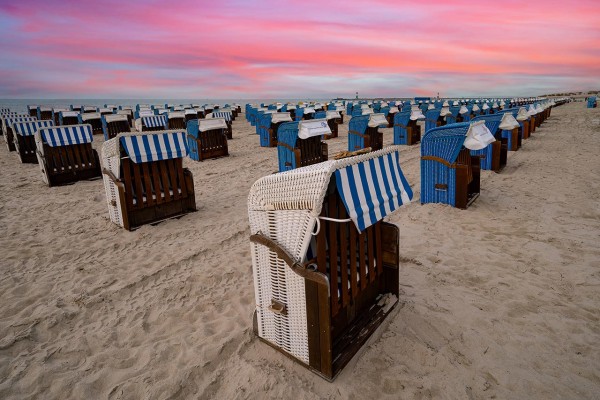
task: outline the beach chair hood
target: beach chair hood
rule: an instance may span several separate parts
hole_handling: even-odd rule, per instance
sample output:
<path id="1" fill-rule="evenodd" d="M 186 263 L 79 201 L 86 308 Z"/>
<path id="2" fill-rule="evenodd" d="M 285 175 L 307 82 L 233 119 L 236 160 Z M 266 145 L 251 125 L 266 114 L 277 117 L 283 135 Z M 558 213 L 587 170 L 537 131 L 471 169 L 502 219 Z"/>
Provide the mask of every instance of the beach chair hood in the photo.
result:
<path id="1" fill-rule="evenodd" d="M 42 128 L 38 130 L 39 134 L 41 135 L 41 139 L 51 147 L 56 147 L 80 144 L 90 143 L 93 141 L 92 128 L 90 124 L 85 124 L 81 125 L 73 125 Z"/>
<path id="2" fill-rule="evenodd" d="M 277 112 L 271 114 L 271 123 L 288 122 L 292 122 L 292 120 L 291 116 L 289 112 Z"/>
<path id="3" fill-rule="evenodd" d="M 336 185 L 348 212 L 358 230 L 362 231 L 412 200 L 413 193 L 400 168 L 399 161 L 399 146 L 389 146 L 382 150 L 340 160 L 332 160 L 264 177 L 255 182 L 250 191 L 248 202 L 251 221 L 251 227 L 254 232 L 262 229 L 259 224 L 255 224 L 253 213 L 258 218 L 263 218 L 263 212 L 274 211 L 296 211 L 298 221 L 290 220 L 290 225 L 286 228 L 292 231 L 296 230 L 304 236 L 298 241 L 303 244 L 296 254 L 301 260 L 306 253 L 315 226 L 328 188 L 331 175 L 335 175 Z"/>
<path id="4" fill-rule="evenodd" d="M 499 128 L 503 130 L 511 130 L 519 127 L 519 123 L 510 112 L 507 112 L 503 114 L 502 119 L 500 123 Z"/>
<path id="5" fill-rule="evenodd" d="M 369 127 L 386 127 L 388 126 L 388 122 L 384 114 L 382 113 L 372 113 L 374 114 L 370 114 L 368 124 Z"/>
<path id="6" fill-rule="evenodd" d="M 300 121 L 298 128 L 298 138 L 303 139 L 307 139 L 310 137 L 318 136 L 328 134 L 332 134 L 326 119 L 313 119 L 315 120 Z"/>
<path id="7" fill-rule="evenodd" d="M 468 130 L 466 134 L 466 138 L 464 142 L 465 147 L 471 150 L 480 150 L 485 148 L 496 140 L 489 130 L 486 126 L 484 120 L 479 120 L 471 123 Z"/>

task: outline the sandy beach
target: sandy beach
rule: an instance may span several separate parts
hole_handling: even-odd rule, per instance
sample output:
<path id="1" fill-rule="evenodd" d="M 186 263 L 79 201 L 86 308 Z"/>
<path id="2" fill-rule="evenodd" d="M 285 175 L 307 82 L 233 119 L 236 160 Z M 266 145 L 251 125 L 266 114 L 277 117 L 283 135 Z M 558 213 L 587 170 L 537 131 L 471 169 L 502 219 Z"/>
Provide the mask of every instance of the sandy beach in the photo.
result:
<path id="1" fill-rule="evenodd" d="M 0 399 L 186 399 L 191 398 L 250 399 L 595 399 L 600 395 L 600 108 L 587 109 L 583 103 L 572 103 L 552 109 L 551 117 L 517 151 L 509 154 L 507 167 L 500 174 L 482 170 L 481 195 L 467 211 L 439 204 L 420 205 L 420 145 L 401 148 L 401 167 L 415 194 L 412 202 L 387 219 L 400 227 L 400 304 L 332 384 L 259 341 L 252 333 L 252 315 L 255 303 L 251 267 L 247 199 L 250 186 L 260 177 L 277 171 L 277 150 L 259 147 L 259 138 L 242 113 L 234 123 L 229 157 L 201 162 L 185 159 L 183 164 L 193 172 L 198 212 L 130 232 L 110 223 L 102 180 L 48 189 L 37 165 L 21 164 L 2 144 L 0 151 Z M 337 138 L 328 141 L 330 155 L 347 149 L 348 117 Z M 392 144 L 392 129 L 384 129 L 385 144 Z M 95 136 L 93 144 L 100 154 L 103 138 Z"/>

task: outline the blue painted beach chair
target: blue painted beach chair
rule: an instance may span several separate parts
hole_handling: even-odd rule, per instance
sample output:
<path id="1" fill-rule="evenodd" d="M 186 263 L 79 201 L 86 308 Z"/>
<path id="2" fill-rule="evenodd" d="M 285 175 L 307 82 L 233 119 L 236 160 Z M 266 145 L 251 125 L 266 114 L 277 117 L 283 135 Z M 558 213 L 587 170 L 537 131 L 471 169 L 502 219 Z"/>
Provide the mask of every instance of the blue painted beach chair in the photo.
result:
<path id="1" fill-rule="evenodd" d="M 428 130 L 421 141 L 421 203 L 439 203 L 446 204 L 459 208 L 466 209 L 480 195 L 480 161 L 478 155 L 473 155 L 469 148 L 481 148 L 494 139 L 485 126 L 484 122 L 450 124 Z"/>
<path id="2" fill-rule="evenodd" d="M 227 133 L 228 127 L 224 118 L 210 118 L 208 119 L 200 119 L 190 120 L 187 124 L 187 141 L 189 149 L 189 157 L 196 161 L 202 161 L 206 159 L 223 157 L 229 155 L 228 150 Z"/>
<path id="3" fill-rule="evenodd" d="M 596 96 L 589 96 L 587 100 L 587 108 L 596 108 L 597 106 L 597 100 Z"/>
<path id="4" fill-rule="evenodd" d="M 169 218 L 178 217 L 196 210 L 194 185 L 192 173 L 183 167 L 183 159 L 189 152 L 185 130 L 170 130 L 144 133 L 121 134 L 105 142 L 102 147 L 103 175 L 110 220 L 130 231 L 142 225 L 156 223 Z"/>
<path id="5" fill-rule="evenodd" d="M 37 121 L 37 117 L 32 117 L 24 115 L 16 116 L 12 115 L 8 115 L 2 119 L 2 123 L 3 135 L 6 144 L 9 151 L 16 151 L 14 140 L 13 123 Z"/>
<path id="6" fill-rule="evenodd" d="M 503 116 L 499 114 L 490 114 L 488 115 L 481 115 L 473 119 L 472 122 L 483 121 L 489 131 L 496 140 L 484 148 L 479 150 L 472 150 L 471 154 L 479 156 L 481 169 L 486 170 L 491 170 L 495 172 L 499 172 L 507 165 L 508 140 L 503 138 L 499 126 Z"/>
<path id="7" fill-rule="evenodd" d="M 73 183 L 78 181 L 99 178 L 101 174 L 100 164 L 97 152 L 92 147 L 93 136 L 91 124 L 59 126 L 38 129 L 34 134 L 38 161 L 42 172 L 42 179 L 49 187 Z"/>
<path id="8" fill-rule="evenodd" d="M 34 136 L 38 129 L 55 126 L 53 120 L 45 120 L 43 121 L 15 122 L 13 125 L 14 140 L 15 148 L 19 156 L 21 163 L 28 163 L 37 164 L 38 160 L 36 150 L 36 145 Z"/>
<path id="9" fill-rule="evenodd" d="M 412 192 L 398 163 L 399 149 L 395 146 L 349 158 L 332 160 L 281 174 L 274 174 L 263 177 L 252 186 L 248 199 L 255 295 L 254 332 L 259 338 L 328 380 L 333 380 L 381 324 L 398 303 L 399 289 L 399 231 L 397 226 L 382 220 L 412 200 Z"/>
<path id="10" fill-rule="evenodd" d="M 379 132 L 378 128 L 383 127 L 383 128 L 387 127 L 387 120 L 383 114 L 374 114 L 363 115 L 352 118 L 349 123 L 348 144 L 348 151 L 352 152 L 363 149 L 369 148 L 373 151 L 379 150 L 383 148 L 383 133 Z"/>
<path id="11" fill-rule="evenodd" d="M 115 137 L 120 133 L 125 133 L 131 131 L 130 123 L 127 115 L 123 114 L 112 114 L 108 115 L 103 115 L 101 119 L 104 138 L 106 141 Z"/>
<path id="12" fill-rule="evenodd" d="M 435 109 L 430 109 L 425 112 L 425 133 L 431 129 L 444 125 L 445 123 L 444 119 L 440 115 L 441 109 L 437 109 L 433 108 Z"/>
<path id="13" fill-rule="evenodd" d="M 417 122 L 424 117 L 419 109 L 416 111 L 403 111 L 395 114 L 394 121 L 394 139 L 393 143 L 396 145 L 413 145 L 420 142 L 421 138 L 421 128 Z"/>
<path id="14" fill-rule="evenodd" d="M 520 124 L 515 118 L 518 111 L 517 109 L 514 114 L 511 110 L 498 110 L 495 115 L 501 116 L 501 120 L 499 126 L 499 128 L 502 140 L 506 140 L 507 144 L 507 151 L 517 151 L 521 147 L 522 141 L 522 136 L 520 130 Z"/>
<path id="15" fill-rule="evenodd" d="M 297 168 L 315 164 L 324 161 L 328 160 L 328 147 L 326 143 L 321 141 L 324 134 L 332 134 L 325 119 L 314 119 L 309 121 L 285 122 L 280 125 L 277 131 L 277 141 L 279 172 L 289 171 Z"/>

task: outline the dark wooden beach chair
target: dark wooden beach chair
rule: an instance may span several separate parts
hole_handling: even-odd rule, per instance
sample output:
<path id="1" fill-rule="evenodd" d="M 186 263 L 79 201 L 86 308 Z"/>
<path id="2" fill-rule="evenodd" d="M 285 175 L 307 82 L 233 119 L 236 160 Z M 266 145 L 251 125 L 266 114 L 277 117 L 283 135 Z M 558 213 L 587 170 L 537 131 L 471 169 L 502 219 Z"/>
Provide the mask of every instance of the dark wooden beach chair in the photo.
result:
<path id="1" fill-rule="evenodd" d="M 35 133 L 40 129 L 54 126 L 53 121 L 49 120 L 43 121 L 17 122 L 13 124 L 14 142 L 16 150 L 22 163 L 30 163 L 37 164 L 38 162 L 35 139 Z"/>
<path id="2" fill-rule="evenodd" d="M 328 380 L 332 380 L 361 348 L 399 301 L 399 232 L 397 226 L 381 221 L 385 216 L 411 200 L 412 193 L 398 164 L 398 146 L 363 155 L 262 178 L 252 186 L 248 202 L 251 235 L 253 270 L 257 305 L 254 316 L 254 331 L 261 340 L 294 359 Z M 376 182 L 373 189 L 364 187 L 360 176 L 350 173 L 353 168 L 368 173 L 368 181 Z M 395 178 L 379 176 L 375 168 L 366 166 L 379 166 L 392 172 Z M 356 213 L 357 208 L 371 212 Z M 359 206 L 353 202 L 363 198 Z"/>
<path id="3" fill-rule="evenodd" d="M 99 178 L 101 174 L 100 164 L 97 152 L 92 147 L 93 134 L 91 124 L 60 126 L 38 129 L 35 135 L 37 156 L 42 172 L 42 179 L 49 187 L 77 182 L 78 181 Z"/>
<path id="4" fill-rule="evenodd" d="M 329 126 L 325 119 L 314 119 L 305 121 L 287 122 L 282 123 L 277 130 L 277 140 L 279 172 L 286 171 L 322 162 L 328 160 L 328 144 L 322 141 L 323 136 L 331 133 Z"/>
<path id="5" fill-rule="evenodd" d="M 188 153 L 185 131 L 174 130 L 158 132 L 122 134 L 105 142 L 102 149 L 104 182 L 110 217 L 112 221 L 128 230 L 132 230 L 146 224 L 151 224 L 170 218 L 177 217 L 196 210 L 194 186 L 192 173 L 183 167 L 183 159 Z"/>

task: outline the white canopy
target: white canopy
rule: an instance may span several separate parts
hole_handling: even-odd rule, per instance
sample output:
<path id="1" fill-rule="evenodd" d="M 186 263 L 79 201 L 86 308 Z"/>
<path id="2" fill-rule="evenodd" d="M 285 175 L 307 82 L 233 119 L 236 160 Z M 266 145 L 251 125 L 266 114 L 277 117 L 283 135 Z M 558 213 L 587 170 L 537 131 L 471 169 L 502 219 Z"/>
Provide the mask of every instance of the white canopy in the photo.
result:
<path id="1" fill-rule="evenodd" d="M 334 111 L 328 110 L 330 111 L 326 111 L 326 118 L 327 120 L 340 118 L 340 115 L 338 111 Z"/>
<path id="2" fill-rule="evenodd" d="M 502 130 L 511 130 L 519 127 L 519 124 L 517 120 L 513 117 L 512 113 L 506 112 L 508 113 L 504 113 L 500 124 L 499 127 Z"/>
<path id="3" fill-rule="evenodd" d="M 471 124 L 466 134 L 466 138 L 464 142 L 464 146 L 471 150 L 479 150 L 483 149 L 495 141 L 495 137 L 494 137 L 486 126 L 485 121 L 481 120 L 480 121 L 476 121 Z"/>
<path id="4" fill-rule="evenodd" d="M 227 124 L 225 119 L 223 118 L 212 118 L 208 119 L 199 119 L 198 122 L 198 128 L 200 132 L 211 131 L 209 130 L 220 129 L 227 129 Z"/>
<path id="5" fill-rule="evenodd" d="M 388 122 L 383 113 L 374 113 L 370 115 L 368 125 L 370 127 L 377 127 L 381 125 L 388 125 Z"/>
<path id="6" fill-rule="evenodd" d="M 467 114 L 469 112 L 467 107 L 464 105 L 462 105 L 459 111 L 459 114 Z"/>
<path id="7" fill-rule="evenodd" d="M 291 122 L 292 120 L 289 112 L 276 112 L 278 113 L 273 113 L 271 119 L 271 123 L 287 122 Z"/>
<path id="8" fill-rule="evenodd" d="M 298 137 L 301 139 L 307 139 L 310 137 L 318 136 L 328 134 L 332 134 L 326 119 L 315 119 L 311 120 L 299 121 L 299 128 Z"/>

